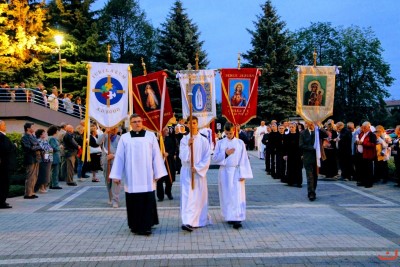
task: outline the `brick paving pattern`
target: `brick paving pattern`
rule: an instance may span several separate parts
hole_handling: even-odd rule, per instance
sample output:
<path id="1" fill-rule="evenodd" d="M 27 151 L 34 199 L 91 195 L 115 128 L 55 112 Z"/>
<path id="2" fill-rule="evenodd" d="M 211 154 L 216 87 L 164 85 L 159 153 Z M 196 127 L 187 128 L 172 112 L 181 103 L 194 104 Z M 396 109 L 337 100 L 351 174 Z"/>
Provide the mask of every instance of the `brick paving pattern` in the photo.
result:
<path id="1" fill-rule="evenodd" d="M 213 224 L 190 233 L 180 230 L 179 191 L 179 175 L 173 187 L 174 200 L 157 201 L 160 223 L 149 237 L 133 235 L 127 227 L 124 196 L 122 192 L 120 209 L 108 206 L 104 178 L 101 183 L 79 182 L 77 187 L 68 187 L 63 183 L 63 190 L 51 190 L 46 194 L 40 194 L 37 200 L 25 200 L 21 197 L 6 200 L 14 207 L 8 210 L 0 210 L 0 265 L 9 266 L 400 266 L 400 260 L 394 254 L 400 249 L 400 190 L 393 187 L 393 183 L 379 184 L 370 189 L 357 187 L 353 181 L 320 180 L 318 184 L 316 202 L 308 202 L 305 183 L 302 188 L 288 187 L 264 173 L 264 161 L 257 158 L 255 152 L 249 152 L 255 178 L 246 182 L 247 200 L 247 219 L 239 231 L 224 223 L 220 214 L 216 168 L 209 170 L 208 175 L 210 214 Z M 382 261 L 378 256 L 386 256 Z"/>

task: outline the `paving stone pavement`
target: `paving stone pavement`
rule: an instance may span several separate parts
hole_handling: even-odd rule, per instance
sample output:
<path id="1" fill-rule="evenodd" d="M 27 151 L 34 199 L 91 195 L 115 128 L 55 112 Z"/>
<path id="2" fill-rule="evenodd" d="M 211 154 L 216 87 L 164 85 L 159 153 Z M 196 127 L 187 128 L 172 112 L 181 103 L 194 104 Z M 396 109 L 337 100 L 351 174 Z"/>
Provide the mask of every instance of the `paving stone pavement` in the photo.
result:
<path id="1" fill-rule="evenodd" d="M 255 178 L 246 182 L 247 200 L 247 219 L 239 231 L 224 223 L 220 213 L 216 169 L 209 169 L 208 179 L 210 214 L 213 224 L 190 233 L 182 232 L 179 208 L 180 200 L 179 175 L 173 187 L 174 200 L 157 201 L 160 223 L 149 237 L 133 235 L 127 227 L 124 197 L 122 192 L 120 208 L 112 208 L 107 203 L 107 195 L 103 176 L 101 183 L 93 183 L 89 180 L 79 183 L 77 187 L 69 187 L 63 184 L 63 190 L 51 190 L 46 194 L 40 194 L 38 199 L 26 200 L 21 197 L 9 199 L 12 209 L 0 211 L 0 265 L 11 266 L 399 266 L 398 251 L 400 247 L 400 190 L 393 187 L 393 183 L 379 184 L 369 189 L 357 187 L 353 181 L 320 180 L 318 184 L 316 202 L 308 202 L 305 183 L 303 188 L 288 187 L 266 175 L 263 160 L 258 159 L 254 150 L 249 153 Z"/>

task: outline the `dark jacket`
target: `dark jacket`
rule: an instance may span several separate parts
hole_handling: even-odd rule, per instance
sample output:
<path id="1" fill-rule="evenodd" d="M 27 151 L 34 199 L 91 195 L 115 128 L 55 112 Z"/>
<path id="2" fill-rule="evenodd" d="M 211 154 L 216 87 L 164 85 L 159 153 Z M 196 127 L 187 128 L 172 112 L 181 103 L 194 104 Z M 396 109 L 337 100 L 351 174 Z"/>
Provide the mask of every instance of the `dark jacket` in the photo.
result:
<path id="1" fill-rule="evenodd" d="M 16 165 L 16 147 L 7 136 L 2 133 L 0 133 L 0 170 L 9 172 L 15 169 Z"/>
<path id="2" fill-rule="evenodd" d="M 306 129 L 300 133 L 299 147 L 300 147 L 302 155 L 303 155 L 303 160 L 304 164 L 311 164 L 316 163 L 316 152 L 314 148 L 315 136 L 315 131 L 311 131 L 311 135 L 308 129 Z M 319 136 L 320 140 L 327 137 L 328 136 L 325 130 L 321 129 L 319 129 Z M 320 147 L 323 151 L 321 144 Z"/>
<path id="3" fill-rule="evenodd" d="M 78 143 L 75 141 L 74 136 L 74 135 L 67 132 L 64 136 L 63 140 L 65 153 L 65 157 L 69 157 L 73 155 L 76 155 L 78 150 Z"/>
<path id="4" fill-rule="evenodd" d="M 24 165 L 28 165 L 40 162 L 41 160 L 41 153 L 42 149 L 37 139 L 33 135 L 25 133 L 21 140 L 22 147 L 24 152 Z"/>
<path id="5" fill-rule="evenodd" d="M 350 156 L 352 153 L 352 134 L 347 128 L 343 128 L 340 132 L 338 138 L 339 138 L 338 145 L 338 155 L 341 156 Z"/>

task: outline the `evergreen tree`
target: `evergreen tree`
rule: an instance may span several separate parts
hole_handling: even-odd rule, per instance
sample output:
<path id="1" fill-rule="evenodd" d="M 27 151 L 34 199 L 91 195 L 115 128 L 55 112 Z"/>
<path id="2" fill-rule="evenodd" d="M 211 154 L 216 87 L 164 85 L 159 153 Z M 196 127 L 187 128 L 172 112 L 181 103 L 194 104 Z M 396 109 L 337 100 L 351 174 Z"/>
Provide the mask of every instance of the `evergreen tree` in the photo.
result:
<path id="1" fill-rule="evenodd" d="M 119 62 L 134 63 L 132 71 L 133 75 L 139 75 L 143 74 L 140 62 L 142 56 L 146 63 L 147 68 L 151 69 L 154 61 L 155 52 L 157 40 L 156 36 L 156 32 L 152 25 L 147 21 L 145 13 L 141 10 L 137 0 L 109 0 L 101 11 L 101 15 L 102 29 L 106 36 L 105 41 L 112 45 L 112 53 L 115 59 Z"/>
<path id="2" fill-rule="evenodd" d="M 167 80 L 167 85 L 169 89 L 169 93 L 174 111 L 178 114 L 182 112 L 182 106 L 181 91 L 179 83 L 173 70 L 181 70 L 186 69 L 189 62 L 193 67 L 195 64 L 196 52 L 199 56 L 199 69 L 207 68 L 208 62 L 206 53 L 202 49 L 203 41 L 199 41 L 199 36 L 198 27 L 189 18 L 182 5 L 182 2 L 178 0 L 174 4 L 165 23 L 161 25 L 158 53 L 156 57 L 159 70 L 160 69 L 167 69 L 169 77 Z"/>
<path id="3" fill-rule="evenodd" d="M 288 30 L 285 29 L 286 23 L 280 20 L 275 8 L 272 5 L 270 0 L 267 0 L 265 4 L 261 6 L 262 8 L 262 14 L 257 17 L 258 21 L 254 23 L 255 27 L 254 31 L 247 29 L 252 36 L 251 43 L 253 47 L 242 56 L 249 62 L 244 66 L 255 67 L 260 67 L 264 68 L 263 74 L 260 78 L 259 82 L 258 101 L 258 108 L 257 112 L 259 118 L 270 120 L 272 119 L 281 120 L 295 114 L 296 90 L 294 80 L 294 71 L 295 57 L 291 49 L 293 41 Z"/>
<path id="4" fill-rule="evenodd" d="M 382 48 L 380 42 L 371 29 L 364 29 L 354 26 L 343 28 L 340 27 L 334 28 L 328 23 L 312 23 L 310 27 L 301 29 L 295 34 L 296 38 L 296 44 L 294 51 L 299 59 L 299 63 L 312 65 L 312 49 L 315 47 L 318 53 L 318 58 L 317 65 L 333 65 L 342 66 L 340 73 L 336 78 L 336 84 L 334 110 L 334 120 L 353 121 L 361 124 L 363 120 L 368 120 L 375 124 L 383 123 L 382 119 L 388 115 L 385 106 L 384 98 L 389 96 L 386 87 L 392 85 L 393 79 L 390 75 L 390 67 L 382 58 Z"/>
<path id="5" fill-rule="evenodd" d="M 45 15 L 44 4 L 33 2 L 30 5 L 28 0 L 15 0 L 0 4 L 0 79 L 16 82 L 21 81 L 26 81 L 28 86 L 34 86 L 38 80 L 43 80 L 42 64 L 41 59 L 42 55 L 51 52 L 51 48 L 46 45 L 45 39 L 48 34 L 45 23 Z"/>

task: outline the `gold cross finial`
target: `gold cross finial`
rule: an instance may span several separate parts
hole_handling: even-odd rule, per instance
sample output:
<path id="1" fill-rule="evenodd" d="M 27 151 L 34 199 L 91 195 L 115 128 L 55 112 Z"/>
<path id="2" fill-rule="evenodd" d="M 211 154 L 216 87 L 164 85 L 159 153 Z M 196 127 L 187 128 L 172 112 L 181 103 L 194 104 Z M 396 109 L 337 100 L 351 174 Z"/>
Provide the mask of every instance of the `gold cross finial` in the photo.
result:
<path id="1" fill-rule="evenodd" d="M 110 49 L 111 47 L 108 43 L 107 48 L 108 62 L 109 65 L 111 60 L 110 58 L 111 56 L 111 52 Z"/>
<path id="2" fill-rule="evenodd" d="M 197 51 L 196 54 L 195 60 L 196 64 L 195 63 L 196 70 L 199 70 L 199 54 Z"/>
<path id="3" fill-rule="evenodd" d="M 316 67 L 317 53 L 315 48 L 314 47 L 313 57 L 314 61 L 313 66 Z"/>
<path id="4" fill-rule="evenodd" d="M 147 74 L 146 65 L 142 56 L 141 58 L 142 64 L 141 62 L 143 69 L 143 75 L 146 76 Z"/>
<path id="5" fill-rule="evenodd" d="M 238 64 L 238 70 L 240 70 L 241 64 L 241 54 L 239 51 L 238 56 L 238 60 L 237 58 Z"/>

